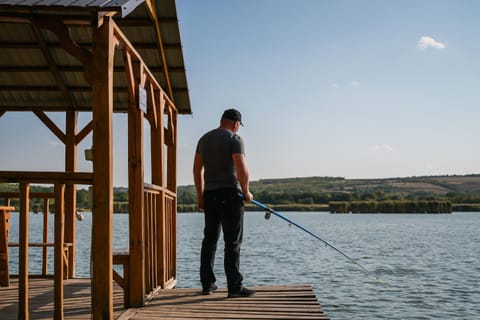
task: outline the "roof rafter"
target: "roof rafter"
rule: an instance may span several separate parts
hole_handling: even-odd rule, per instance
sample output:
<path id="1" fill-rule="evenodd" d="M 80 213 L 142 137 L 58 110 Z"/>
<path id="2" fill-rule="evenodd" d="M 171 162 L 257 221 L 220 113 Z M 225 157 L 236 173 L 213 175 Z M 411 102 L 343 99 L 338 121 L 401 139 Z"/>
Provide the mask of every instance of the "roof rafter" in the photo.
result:
<path id="1" fill-rule="evenodd" d="M 34 23 L 32 23 L 31 26 L 33 32 L 38 42 L 38 45 L 41 51 L 48 64 L 48 67 L 53 75 L 58 86 L 63 95 L 67 105 L 74 109 L 76 103 L 75 99 L 72 94 L 68 91 L 67 86 L 59 71 L 52 55 L 47 45 L 44 37 L 41 31 L 38 26 Z"/>
<path id="2" fill-rule="evenodd" d="M 156 34 L 157 40 L 158 46 L 159 44 L 161 58 L 164 69 L 164 73 L 163 73 L 167 86 L 168 93 L 173 102 L 175 102 L 171 83 L 167 63 L 165 52 L 165 48 L 162 43 L 164 43 L 162 38 L 161 31 L 158 19 L 157 11 L 155 6 L 155 2 L 152 0 L 147 0 L 145 1 L 148 13 L 155 25 Z"/>

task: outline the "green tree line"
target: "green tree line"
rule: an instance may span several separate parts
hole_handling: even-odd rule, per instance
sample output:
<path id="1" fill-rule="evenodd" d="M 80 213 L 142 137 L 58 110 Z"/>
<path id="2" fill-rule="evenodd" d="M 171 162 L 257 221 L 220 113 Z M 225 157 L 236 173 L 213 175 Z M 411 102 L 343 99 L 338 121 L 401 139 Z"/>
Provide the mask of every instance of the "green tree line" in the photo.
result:
<path id="1" fill-rule="evenodd" d="M 398 202 L 419 201 L 446 201 L 451 203 L 453 211 L 480 211 L 480 175 L 461 176 L 417 177 L 387 179 L 347 179 L 336 177 L 319 177 L 270 179 L 251 181 L 251 190 L 257 200 L 281 210 L 310 211 L 328 211 L 330 202 L 358 202 L 367 201 L 383 202 L 394 201 Z M 197 199 L 195 189 L 193 185 L 177 187 L 177 197 L 178 211 L 196 211 Z M 114 213 L 128 212 L 128 188 L 114 188 Z M 91 210 L 92 206 L 88 189 L 77 189 L 77 209 L 82 210 Z M 18 192 L 18 184 L 0 184 L 0 191 Z M 53 192 L 53 187 L 31 185 L 31 192 Z M 43 204 L 42 199 L 31 199 L 31 210 L 42 210 Z M 18 207 L 18 200 L 13 200 L 11 204 Z M 50 206 L 53 211 L 54 203 L 52 198 Z M 256 208 L 250 205 L 247 210 L 255 210 Z M 451 183 L 449 179 L 454 179 Z M 0 199 L 1 204 L 4 199 Z"/>
<path id="2" fill-rule="evenodd" d="M 431 201 L 419 200 L 417 201 L 370 201 L 332 202 L 329 203 L 329 209 L 331 213 L 452 213 L 452 204 L 450 201 L 434 200 Z"/>

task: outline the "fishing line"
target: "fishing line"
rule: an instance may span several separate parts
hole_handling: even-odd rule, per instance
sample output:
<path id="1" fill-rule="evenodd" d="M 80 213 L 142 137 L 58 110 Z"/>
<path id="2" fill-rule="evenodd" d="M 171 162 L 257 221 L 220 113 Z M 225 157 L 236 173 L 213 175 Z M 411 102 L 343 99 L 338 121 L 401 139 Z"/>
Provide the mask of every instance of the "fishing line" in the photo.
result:
<path id="1" fill-rule="evenodd" d="M 317 239 L 324 243 L 327 246 L 339 253 L 353 263 L 359 267 L 364 271 L 375 278 L 379 282 L 385 285 L 387 284 L 381 280 L 372 272 L 367 269 L 362 265 L 333 245 L 326 241 L 316 234 L 299 224 L 291 220 L 269 207 L 255 200 L 251 200 L 250 202 L 263 209 L 266 210 L 265 219 L 270 219 L 271 213 L 289 223 L 289 225 L 293 225 Z"/>

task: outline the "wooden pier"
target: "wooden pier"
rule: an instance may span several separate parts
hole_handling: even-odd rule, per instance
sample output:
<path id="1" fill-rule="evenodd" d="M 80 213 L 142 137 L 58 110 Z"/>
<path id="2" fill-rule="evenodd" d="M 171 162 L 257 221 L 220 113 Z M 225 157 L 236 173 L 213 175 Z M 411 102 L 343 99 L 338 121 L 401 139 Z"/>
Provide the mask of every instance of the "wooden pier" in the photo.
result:
<path id="1" fill-rule="evenodd" d="M 64 280 L 64 319 L 92 319 L 91 291 L 91 279 L 83 278 Z M 29 278 L 29 319 L 54 319 L 54 278 Z M 0 287 L 0 318 L 3 320 L 14 320 L 19 319 L 18 312 L 19 303 L 18 296 L 18 278 L 10 278 L 10 287 Z M 124 303 L 123 290 L 117 285 L 113 285 L 113 314 L 114 318 L 120 317 L 125 311 L 123 301 Z"/>
<path id="2" fill-rule="evenodd" d="M 289 285 L 287 286 L 271 286 L 251 287 L 258 292 L 253 297 L 228 299 L 226 289 L 221 289 L 211 295 L 202 295 L 200 289 L 178 289 L 164 290 L 159 294 L 153 297 L 151 301 L 142 308 L 128 310 L 119 320 L 176 319 L 230 319 L 234 320 L 249 319 L 328 319 L 321 308 L 311 286 L 307 285 Z"/>
<path id="3" fill-rule="evenodd" d="M 288 285 L 284 286 L 267 286 L 253 287 L 257 292 L 253 297 L 228 299 L 226 289 L 220 289 L 212 295 L 202 295 L 199 288 L 189 289 L 172 289 L 162 290 L 151 296 L 143 308 L 123 309 L 123 292 L 120 287 L 114 286 L 113 300 L 114 304 L 114 318 L 119 320 L 174 319 L 296 319 L 328 319 L 321 308 L 311 286 L 307 285 Z M 90 279 L 70 279 L 65 282 L 65 319 L 91 319 L 91 300 Z M 52 319 L 54 314 L 53 293 L 53 279 L 33 278 L 29 280 L 30 290 L 30 319 Z M 7 288 L 0 288 L 0 315 L 3 320 L 17 319 L 18 298 L 18 279 L 11 279 L 11 286 Z"/>

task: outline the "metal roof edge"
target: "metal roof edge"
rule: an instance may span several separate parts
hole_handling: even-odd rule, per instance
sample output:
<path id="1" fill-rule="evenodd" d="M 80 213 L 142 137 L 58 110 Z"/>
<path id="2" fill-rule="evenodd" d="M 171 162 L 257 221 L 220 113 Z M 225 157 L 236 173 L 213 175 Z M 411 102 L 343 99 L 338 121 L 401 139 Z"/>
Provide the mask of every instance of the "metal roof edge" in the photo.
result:
<path id="1" fill-rule="evenodd" d="M 140 5 L 146 1 L 144 0 L 79 0 L 75 1 L 69 0 L 62 0 L 54 2 L 50 0 L 31 0 L 27 1 L 21 0 L 0 0 L 0 7 L 28 7 L 33 8 L 37 7 L 44 8 L 62 8 L 93 9 L 97 11 L 116 11 L 121 13 L 121 17 L 124 18 Z"/>
<path id="2" fill-rule="evenodd" d="M 113 0 L 108 2 L 103 6 L 106 7 L 120 7 L 121 9 L 121 14 L 122 18 L 127 16 L 129 14 L 140 5 L 146 1 L 144 0 Z"/>

